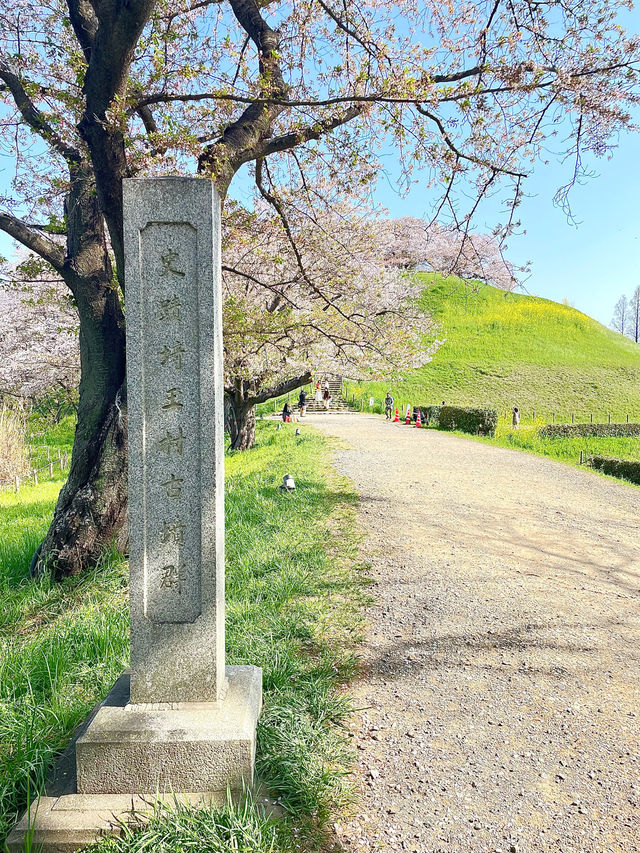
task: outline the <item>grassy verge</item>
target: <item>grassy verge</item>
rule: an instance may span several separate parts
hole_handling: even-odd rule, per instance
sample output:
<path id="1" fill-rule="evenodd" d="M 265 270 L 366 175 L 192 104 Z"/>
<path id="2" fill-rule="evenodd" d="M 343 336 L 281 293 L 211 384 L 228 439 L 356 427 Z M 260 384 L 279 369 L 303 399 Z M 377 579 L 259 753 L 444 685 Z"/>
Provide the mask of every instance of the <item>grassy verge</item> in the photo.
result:
<path id="1" fill-rule="evenodd" d="M 194 828 L 208 840 L 207 849 L 288 850 L 301 843 L 308 849 L 319 843 L 330 813 L 350 799 L 348 773 L 352 757 L 343 723 L 350 707 L 343 688 L 353 671 L 361 624 L 360 607 L 366 595 L 363 577 L 353 569 L 357 554 L 355 530 L 355 496 L 349 485 L 330 471 L 327 440 L 305 429 L 296 437 L 295 428 L 276 431 L 273 423 L 258 424 L 258 445 L 249 452 L 227 457 L 227 662 L 253 663 L 264 667 L 265 707 L 259 724 L 257 768 L 260 777 L 281 802 L 285 816 L 273 822 L 246 806 L 198 815 L 185 808 L 177 816 L 162 809 L 142 835 L 127 834 L 123 841 L 104 842 L 104 849 L 121 851 L 193 849 Z M 0 494 L 0 613 L 0 802 L 0 840 L 24 805 L 28 789 L 38 788 L 56 752 L 64 746 L 74 726 L 107 691 L 127 660 L 126 564 L 112 554 L 84 578 L 59 584 L 28 579 L 28 561 L 51 516 L 57 484 L 47 483 L 20 492 Z M 277 488 L 284 473 L 293 474 L 298 490 L 284 495 Z"/>
<path id="2" fill-rule="evenodd" d="M 459 432 L 454 433 L 462 437 L 494 445 L 536 454 L 576 466 L 580 465 L 580 452 L 583 451 L 585 455 L 604 455 L 619 458 L 640 460 L 640 437 L 586 437 L 564 438 L 544 438 L 539 435 L 539 428 L 544 425 L 542 421 L 535 425 L 521 425 L 517 431 L 513 429 L 509 420 L 503 418 L 499 420 L 494 438 L 474 436 Z"/>

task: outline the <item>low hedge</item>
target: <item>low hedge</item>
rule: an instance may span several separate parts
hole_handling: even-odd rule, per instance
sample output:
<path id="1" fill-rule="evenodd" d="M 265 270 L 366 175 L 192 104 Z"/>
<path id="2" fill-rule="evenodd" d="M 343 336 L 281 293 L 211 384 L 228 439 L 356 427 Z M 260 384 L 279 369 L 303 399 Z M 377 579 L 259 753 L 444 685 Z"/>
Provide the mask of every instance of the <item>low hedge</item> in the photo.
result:
<path id="1" fill-rule="evenodd" d="M 594 468 L 599 470 L 606 474 L 621 478 L 640 485 L 640 461 L 623 459 L 598 455 L 594 455 L 587 458 L 587 464 Z"/>
<path id="2" fill-rule="evenodd" d="M 423 425 L 428 426 L 439 426 L 439 417 L 442 406 L 430 405 L 432 406 L 420 406 L 416 407 L 420 410 Z"/>
<path id="3" fill-rule="evenodd" d="M 627 437 L 640 435 L 640 423 L 580 423 L 578 424 L 560 424 L 548 425 L 540 429 L 539 433 L 540 437 L 549 438 L 592 437 Z"/>
<path id="4" fill-rule="evenodd" d="M 446 405 L 439 408 L 439 428 L 449 430 L 458 430 L 472 434 L 494 436 L 497 424 L 498 417 L 496 409 L 482 408 L 459 407 Z"/>

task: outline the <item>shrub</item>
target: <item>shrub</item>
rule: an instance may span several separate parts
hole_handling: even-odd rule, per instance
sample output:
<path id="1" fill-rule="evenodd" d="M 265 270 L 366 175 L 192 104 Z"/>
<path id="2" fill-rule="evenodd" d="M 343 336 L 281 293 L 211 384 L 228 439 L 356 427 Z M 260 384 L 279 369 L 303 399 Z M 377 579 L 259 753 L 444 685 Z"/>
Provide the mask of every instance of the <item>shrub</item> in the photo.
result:
<path id="1" fill-rule="evenodd" d="M 455 407 L 457 406 L 446 406 L 439 407 L 439 428 L 450 430 L 458 430 L 472 434 L 494 436 L 497 424 L 498 416 L 496 410 L 487 408 Z"/>
<path id="2" fill-rule="evenodd" d="M 577 424 L 561 424 L 547 425 L 540 430 L 539 435 L 544 438 L 598 437 L 627 437 L 640 436 L 640 423 L 581 423 Z"/>
<path id="3" fill-rule="evenodd" d="M 429 406 L 418 406 L 421 413 L 421 418 L 424 426 L 439 426 L 439 421 L 441 406 L 435 405 Z"/>
<path id="4" fill-rule="evenodd" d="M 598 455 L 588 457 L 587 463 L 592 467 L 601 471 L 606 474 L 625 479 L 636 484 L 640 484 L 640 461 L 623 459 Z"/>

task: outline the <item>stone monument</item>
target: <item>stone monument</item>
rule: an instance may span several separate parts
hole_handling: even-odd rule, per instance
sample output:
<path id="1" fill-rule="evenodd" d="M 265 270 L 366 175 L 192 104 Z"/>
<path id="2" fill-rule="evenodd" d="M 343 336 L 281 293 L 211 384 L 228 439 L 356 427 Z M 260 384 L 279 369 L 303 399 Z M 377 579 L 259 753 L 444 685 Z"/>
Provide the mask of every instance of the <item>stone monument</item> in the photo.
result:
<path id="1" fill-rule="evenodd" d="M 71 827 L 81 810 L 96 832 L 106 829 L 104 816 L 133 795 L 186 793 L 197 799 L 240 790 L 253 779 L 256 725 L 261 703 L 261 669 L 251 666 L 225 667 L 224 626 L 224 487 L 222 342 L 220 264 L 220 204 L 213 183 L 203 179 L 174 177 L 124 180 L 129 468 L 131 667 L 116 684 L 75 744 L 77 790 L 50 803 L 51 797 L 42 798 L 35 821 L 36 841 L 53 851 L 60 847 L 64 811 L 73 814 L 67 826 L 68 850 L 74 849 Z M 9 837 L 10 850 L 19 850 L 28 814 Z M 76 847 L 87 843 L 86 833 L 78 835 Z"/>

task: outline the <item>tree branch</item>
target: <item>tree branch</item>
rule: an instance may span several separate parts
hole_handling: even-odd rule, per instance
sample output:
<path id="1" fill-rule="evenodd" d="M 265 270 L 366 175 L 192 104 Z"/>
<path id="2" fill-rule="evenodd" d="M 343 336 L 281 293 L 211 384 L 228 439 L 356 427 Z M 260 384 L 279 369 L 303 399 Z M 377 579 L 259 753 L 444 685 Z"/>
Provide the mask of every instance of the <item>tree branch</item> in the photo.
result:
<path id="1" fill-rule="evenodd" d="M 324 134 L 329 133 L 336 128 L 345 124 L 362 113 L 363 105 L 354 105 L 339 115 L 335 115 L 330 118 L 268 140 L 261 147 L 259 156 L 264 157 L 277 152 L 281 152 L 292 148 L 302 143 L 320 139 Z"/>
<path id="2" fill-rule="evenodd" d="M 64 140 L 53 128 L 44 115 L 35 105 L 27 93 L 19 77 L 9 67 L 4 60 L 0 60 L 0 77 L 5 83 L 12 96 L 17 108 L 26 124 L 39 135 L 59 154 L 70 164 L 78 164 L 81 160 L 81 156 L 79 151 Z"/>
<path id="3" fill-rule="evenodd" d="M 336 12 L 323 0 L 316 0 L 325 12 L 336 24 L 338 28 L 355 40 L 369 55 L 375 58 L 379 48 L 377 44 L 373 41 L 367 42 L 357 31 L 354 27 L 344 22 Z"/>
<path id="4" fill-rule="evenodd" d="M 98 27 L 98 20 L 92 4 L 87 0 L 67 0 L 67 4 L 69 11 L 69 17 L 77 39 L 83 51 L 87 63 L 89 63 L 91 56 L 91 50 Z"/>
<path id="5" fill-rule="evenodd" d="M 459 149 L 453 142 L 447 132 L 441 119 L 435 114 L 418 104 L 415 104 L 417 111 L 426 117 L 436 124 L 447 147 L 455 154 L 458 159 L 462 159 L 492 170 L 494 172 L 520 178 L 526 177 L 527 173 L 518 172 L 498 166 L 475 156 L 466 154 Z"/>
<path id="6" fill-rule="evenodd" d="M 107 114 L 116 97 L 124 97 L 136 45 L 154 5 L 154 0 L 99 0 L 88 0 L 98 20 L 98 26 L 90 46 L 90 58 L 84 81 L 85 109 L 78 128 L 90 151 L 100 206 L 108 226 L 120 283 L 125 281 L 124 261 L 122 179 L 128 174 L 123 131 L 109 121 Z M 87 9 L 82 0 L 76 0 L 78 9 Z"/>
<path id="7" fill-rule="evenodd" d="M 277 385 L 270 388 L 265 389 L 250 399 L 255 404 L 265 402 L 270 399 L 277 397 L 294 390 L 310 382 L 312 374 L 309 370 L 297 377 L 283 381 Z"/>
<path id="8" fill-rule="evenodd" d="M 150 108 L 148 105 L 140 105 L 136 111 L 142 121 L 148 136 L 153 136 L 158 134 L 158 127 L 154 117 Z M 164 155 L 168 148 L 165 145 L 158 147 L 152 144 L 152 151 L 157 154 Z"/>
<path id="9" fill-rule="evenodd" d="M 279 60 L 280 39 L 278 33 L 270 27 L 260 13 L 260 5 L 254 0 L 228 0 L 238 22 L 256 46 L 258 54 L 258 67 L 260 79 L 261 99 L 247 99 L 248 106 L 237 120 L 230 123 L 224 130 L 220 139 L 205 148 L 199 159 L 198 172 L 208 173 L 213 177 L 220 192 L 224 196 L 233 175 L 242 164 L 259 157 L 259 144 L 270 136 L 273 122 L 282 111 L 287 98 L 288 88 L 284 80 Z"/>
<path id="10" fill-rule="evenodd" d="M 0 212 L 0 229 L 29 249 L 40 256 L 58 271 L 62 270 L 65 260 L 65 253 L 62 247 L 47 238 L 40 232 L 34 231 L 32 227 L 23 221 L 7 213 Z"/>

